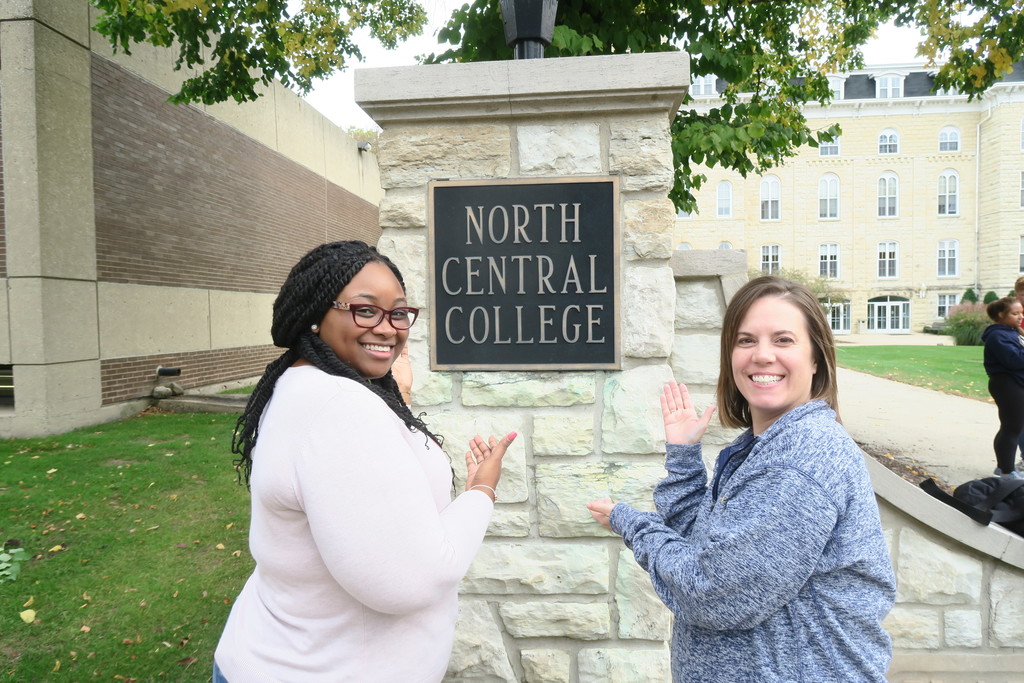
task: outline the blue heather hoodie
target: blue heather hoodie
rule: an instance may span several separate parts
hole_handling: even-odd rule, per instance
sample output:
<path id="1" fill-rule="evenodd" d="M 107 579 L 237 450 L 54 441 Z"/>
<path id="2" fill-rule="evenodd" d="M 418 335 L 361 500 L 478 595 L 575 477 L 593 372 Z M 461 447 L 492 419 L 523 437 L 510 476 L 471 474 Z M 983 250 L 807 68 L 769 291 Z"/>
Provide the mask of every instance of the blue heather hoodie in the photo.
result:
<path id="1" fill-rule="evenodd" d="M 895 602 L 895 581 L 872 488 L 860 450 L 825 403 L 813 400 L 783 415 L 755 440 L 746 457 L 728 478 L 719 480 L 717 501 L 713 501 L 699 445 L 668 445 L 666 464 L 668 475 L 655 489 L 654 498 L 658 513 L 645 513 L 621 503 L 614 508 L 609 522 L 651 577 L 656 592 L 673 613 L 672 664 L 673 681 L 729 682 L 742 681 L 884 681 L 891 656 L 891 640 L 880 624 Z M 752 439 L 749 430 L 733 444 L 741 448 Z"/>
<path id="2" fill-rule="evenodd" d="M 1018 331 L 1014 328 L 1004 324 L 997 323 L 989 326 L 983 331 L 981 338 L 984 344 L 984 367 L 988 375 L 1003 373 L 1011 375 L 1019 384 L 1024 385 L 1024 346 Z"/>

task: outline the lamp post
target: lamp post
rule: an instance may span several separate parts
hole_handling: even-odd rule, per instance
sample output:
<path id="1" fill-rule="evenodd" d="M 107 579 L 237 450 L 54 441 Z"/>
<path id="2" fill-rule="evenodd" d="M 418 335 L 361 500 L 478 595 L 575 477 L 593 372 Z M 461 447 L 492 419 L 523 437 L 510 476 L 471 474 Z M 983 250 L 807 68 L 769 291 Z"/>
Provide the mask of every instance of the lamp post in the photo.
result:
<path id="1" fill-rule="evenodd" d="M 544 57 L 544 50 L 551 42 L 557 5 L 557 0 L 500 0 L 500 6 L 507 45 L 514 47 L 515 59 L 538 59 Z"/>

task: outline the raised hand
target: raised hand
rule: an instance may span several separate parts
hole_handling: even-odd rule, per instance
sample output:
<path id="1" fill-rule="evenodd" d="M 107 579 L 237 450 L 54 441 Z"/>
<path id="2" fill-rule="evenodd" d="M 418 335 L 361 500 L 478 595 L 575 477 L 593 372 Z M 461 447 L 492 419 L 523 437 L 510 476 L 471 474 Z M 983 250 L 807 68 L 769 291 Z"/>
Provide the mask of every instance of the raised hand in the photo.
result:
<path id="1" fill-rule="evenodd" d="M 479 484 L 477 490 L 484 491 L 493 501 L 496 497 L 495 490 L 501 475 L 502 460 L 508 447 L 516 437 L 517 433 L 511 432 L 498 441 L 493 435 L 486 440 L 477 434 L 470 442 L 470 449 L 465 455 L 467 470 L 466 491 Z"/>
<path id="2" fill-rule="evenodd" d="M 605 528 L 610 530 L 610 515 L 612 510 L 615 506 L 616 502 L 606 498 L 604 499 L 598 499 L 590 501 L 587 505 L 588 510 L 593 518 Z"/>
<path id="3" fill-rule="evenodd" d="M 664 385 L 663 392 L 660 398 L 667 442 L 673 444 L 695 444 L 700 442 L 716 409 L 716 406 L 710 406 L 699 416 L 685 386 L 672 381 Z"/>

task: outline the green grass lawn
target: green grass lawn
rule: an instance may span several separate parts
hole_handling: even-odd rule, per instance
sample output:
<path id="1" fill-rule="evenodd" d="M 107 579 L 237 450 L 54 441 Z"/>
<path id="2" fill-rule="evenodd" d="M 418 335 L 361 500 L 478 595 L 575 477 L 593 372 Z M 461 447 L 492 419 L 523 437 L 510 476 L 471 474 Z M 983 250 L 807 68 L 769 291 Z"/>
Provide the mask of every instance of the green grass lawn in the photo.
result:
<path id="1" fill-rule="evenodd" d="M 987 384 L 988 380 L 983 365 L 983 346 L 838 346 L 837 351 L 837 362 L 842 367 L 943 392 L 985 400 L 989 399 Z"/>
<path id="2" fill-rule="evenodd" d="M 16 581 L 0 584 L 0 681 L 209 681 L 212 656 L 230 606 L 253 566 L 247 547 L 249 497 L 245 487 L 237 485 L 229 446 L 236 415 L 166 415 L 155 413 L 72 432 L 53 438 L 0 440 L 0 540 L 17 539 L 29 557 Z"/>

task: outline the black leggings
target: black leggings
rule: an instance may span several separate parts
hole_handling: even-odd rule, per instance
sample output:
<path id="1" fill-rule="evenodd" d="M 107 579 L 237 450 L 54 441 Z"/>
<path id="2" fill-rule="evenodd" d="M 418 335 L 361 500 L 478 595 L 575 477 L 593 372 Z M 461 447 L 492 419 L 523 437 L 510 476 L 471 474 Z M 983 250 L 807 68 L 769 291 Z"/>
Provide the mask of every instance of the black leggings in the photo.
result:
<path id="1" fill-rule="evenodd" d="M 997 406 L 1000 426 L 993 443 L 998 468 L 1005 474 L 1014 471 L 1014 459 L 1019 441 L 1024 430 L 1024 387 L 1010 375 L 1003 373 L 990 376 L 988 385 L 989 391 Z"/>

